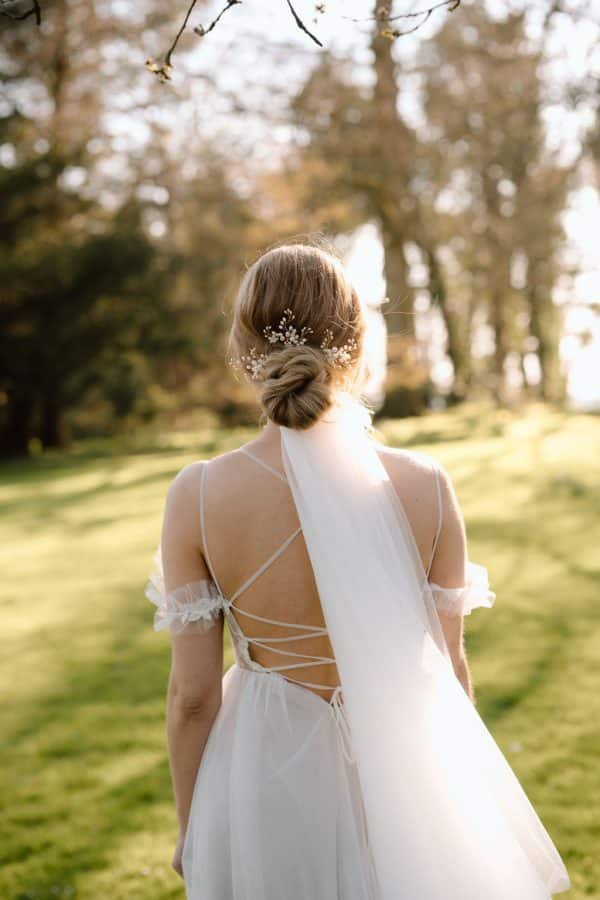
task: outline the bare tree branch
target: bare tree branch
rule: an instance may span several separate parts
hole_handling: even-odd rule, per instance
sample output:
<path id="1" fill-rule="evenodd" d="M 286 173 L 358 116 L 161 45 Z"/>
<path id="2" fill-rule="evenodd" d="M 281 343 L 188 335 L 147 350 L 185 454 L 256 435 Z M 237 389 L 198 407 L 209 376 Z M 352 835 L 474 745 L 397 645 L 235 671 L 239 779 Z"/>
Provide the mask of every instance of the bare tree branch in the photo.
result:
<path id="1" fill-rule="evenodd" d="M 38 0 L 32 0 L 32 6 L 23 13 L 13 13 L 5 7 L 15 5 L 16 0 L 1 0 L 0 5 L 0 15 L 15 21 L 21 21 L 26 19 L 33 15 L 35 16 L 36 25 L 41 26 L 41 8 Z"/>
<path id="2" fill-rule="evenodd" d="M 157 76 L 162 83 L 171 80 L 171 73 L 173 69 L 172 57 L 183 34 L 186 30 L 191 15 L 198 0 L 191 0 L 183 21 L 175 37 L 164 58 L 164 62 L 160 64 L 151 58 L 146 61 L 146 66 L 148 70 Z M 235 5 L 240 5 L 243 0 L 227 0 L 226 4 L 208 26 L 198 25 L 193 29 L 194 33 L 200 37 L 204 37 L 215 28 L 225 13 Z M 298 28 L 310 37 L 318 46 L 323 47 L 322 42 L 308 28 L 298 14 L 291 0 L 285 0 Z M 318 5 L 316 10 L 321 13 L 325 8 Z"/>
<path id="3" fill-rule="evenodd" d="M 405 30 L 401 30 L 397 28 L 388 28 L 381 31 L 382 36 L 392 40 L 401 36 L 411 34 L 421 28 L 428 20 L 434 10 L 430 9 L 423 12 L 423 18 L 411 28 Z"/>
<path id="4" fill-rule="evenodd" d="M 150 72 L 156 75 L 162 83 L 171 80 L 171 73 L 173 69 L 172 57 L 176 49 L 180 39 L 187 27 L 191 15 L 196 5 L 197 0 L 191 0 L 184 19 L 172 43 L 167 52 L 163 64 L 158 64 L 152 57 L 146 61 L 146 66 Z M 194 28 L 194 33 L 199 36 L 203 37 L 213 30 L 218 23 L 225 12 L 234 6 L 242 4 L 242 0 L 227 0 L 226 4 L 212 22 L 206 27 L 199 25 Z"/>
<path id="5" fill-rule="evenodd" d="M 181 37 L 185 30 L 186 30 L 189 19 L 198 0 L 191 0 L 191 2 L 181 26 L 174 39 L 165 56 L 165 66 L 171 68 L 172 68 L 171 61 L 171 57 L 174 52 Z"/>
<path id="6" fill-rule="evenodd" d="M 194 33 L 200 36 L 204 36 L 214 29 L 226 11 L 235 5 L 241 4 L 242 0 L 229 0 L 220 12 L 210 24 L 207 28 L 201 25 L 194 27 Z"/>
<path id="7" fill-rule="evenodd" d="M 391 16 L 392 0 L 382 3 L 375 16 L 363 18 L 342 17 L 355 23 L 374 21 L 379 22 L 387 26 L 401 19 L 419 19 L 413 27 L 404 31 L 390 27 L 382 28 L 382 35 L 391 39 L 414 32 L 424 24 L 435 10 L 445 7 L 449 13 L 460 5 L 461 0 L 441 0 L 422 10 L 395 15 Z M 163 82 L 170 81 L 173 68 L 172 59 L 181 38 L 187 28 L 191 16 L 197 4 L 197 0 L 188 0 L 188 7 L 181 25 L 164 57 L 164 62 L 160 63 L 151 58 L 146 61 L 146 67 Z M 15 21 L 23 20 L 35 15 L 36 25 L 40 25 L 42 16 L 40 0 L 31 0 L 32 6 L 22 13 L 13 12 L 10 8 L 17 4 L 19 0 L 0 0 L 0 15 Z M 225 4 L 208 26 L 198 25 L 192 29 L 197 36 L 204 37 L 214 29 L 228 10 L 237 5 L 241 4 L 244 0 L 226 0 Z M 298 28 L 320 47 L 324 47 L 321 40 L 309 29 L 296 10 L 293 0 L 284 0 Z M 315 2 L 315 13 L 324 14 L 326 6 L 324 2 Z M 552 12 L 560 10 L 562 0 L 553 0 Z"/>
<path id="8" fill-rule="evenodd" d="M 375 21 L 384 23 L 388 23 L 403 19 L 424 17 L 423 24 L 436 9 L 447 7 L 447 12 L 452 12 L 461 4 L 461 0 L 440 0 L 442 1 L 422 10 L 398 14 L 393 16 L 389 15 L 390 7 L 382 6 L 382 14 L 361 18 L 344 17 L 345 19 L 354 23 L 370 22 Z M 411 32 L 401 32 L 405 34 Z"/>
<path id="9" fill-rule="evenodd" d="M 321 41 L 309 30 L 298 15 L 291 1 L 292 0 L 286 0 L 288 6 L 298 28 L 308 35 L 318 46 L 322 47 L 323 45 Z"/>

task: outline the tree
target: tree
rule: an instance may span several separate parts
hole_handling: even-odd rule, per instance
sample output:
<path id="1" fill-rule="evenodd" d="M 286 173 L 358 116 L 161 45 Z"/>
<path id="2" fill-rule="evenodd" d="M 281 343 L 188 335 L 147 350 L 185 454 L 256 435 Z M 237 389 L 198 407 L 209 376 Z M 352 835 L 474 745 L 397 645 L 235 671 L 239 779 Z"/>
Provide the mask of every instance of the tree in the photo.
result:
<path id="1" fill-rule="evenodd" d="M 214 153 L 209 165 L 205 146 L 194 147 L 198 162 L 183 174 L 169 132 L 155 129 L 153 142 L 139 155 L 114 149 L 107 114 L 118 108 L 122 94 L 111 91 L 112 77 L 120 78 L 121 68 L 105 65 L 106 81 L 98 81 L 96 68 L 115 58 L 107 49 L 115 39 L 109 23 L 99 12 L 101 6 L 90 0 L 75 7 L 63 0 L 56 0 L 43 33 L 25 31 L 25 23 L 9 34 L 10 57 L 2 60 L 6 76 L 5 113 L 0 120 L 0 188 L 3 198 L 0 227 L 5 252 L 0 263 L 3 292 L 0 304 L 0 435 L 3 455 L 24 454 L 35 437 L 46 447 L 65 444 L 73 417 L 90 403 L 108 406 L 115 420 L 152 410 L 151 390 L 155 381 L 183 389 L 199 371 L 211 368 L 210 349 L 216 336 L 224 333 L 223 295 L 232 267 L 241 265 L 245 203 L 230 186 L 225 162 Z M 131 41 L 141 39 L 132 28 Z"/>
<path id="2" fill-rule="evenodd" d="M 390 42 L 377 32 L 374 36 L 374 87 L 366 88 L 353 83 L 350 68 L 327 56 L 309 77 L 291 106 L 295 124 L 301 136 L 297 153 L 281 176 L 295 194 L 298 218 L 327 231 L 346 232 L 368 220 L 377 222 L 383 240 L 385 259 L 386 291 L 390 299 L 387 317 L 390 338 L 389 355 L 391 378 L 388 384 L 388 409 L 391 396 L 395 395 L 394 412 L 419 412 L 426 396 L 424 386 L 428 381 L 427 369 L 419 362 L 414 329 L 414 308 L 405 253 L 405 244 L 414 239 L 418 220 L 418 199 L 415 195 L 415 176 L 418 147 L 415 134 L 402 119 L 398 110 L 395 64 L 390 54 Z"/>
<path id="3" fill-rule="evenodd" d="M 532 47 L 526 38 L 524 13 L 512 14 L 498 21 L 488 16 L 482 8 L 468 7 L 468 17 L 448 22 L 422 50 L 422 64 L 425 77 L 425 108 L 431 130 L 431 144 L 438 156 L 439 192 L 454 196 L 443 223 L 446 239 L 452 230 L 464 239 L 448 243 L 466 273 L 481 292 L 477 306 L 484 309 L 494 335 L 493 388 L 498 401 L 504 400 L 507 358 L 511 352 L 521 354 L 528 335 L 534 339 L 542 375 L 542 394 L 546 397 L 559 397 L 560 389 L 556 374 L 558 346 L 557 312 L 551 293 L 560 271 L 559 251 L 563 238 L 560 217 L 565 205 L 569 170 L 560 166 L 546 150 L 541 110 L 540 50 Z M 521 261 L 528 273 L 525 283 L 515 283 L 515 267 Z"/>
<path id="4" fill-rule="evenodd" d="M 92 227 L 89 203 L 75 194 L 59 187 L 65 161 L 48 152 L 37 157 L 24 158 L 11 170 L 0 169 L 0 188 L 3 198 L 0 227 L 5 250 L 0 267 L 3 295 L 0 307 L 0 388 L 3 398 L 0 421 L 2 455 L 27 454 L 30 439 L 37 436 L 45 447 L 64 445 L 68 436 L 65 426 L 65 412 L 84 400 L 86 390 L 103 379 L 103 367 L 133 345 L 140 346 L 142 333 L 149 337 L 161 303 L 161 276 L 156 252 L 140 226 L 138 211 L 121 209 L 119 215 L 101 220 L 96 211 Z"/>

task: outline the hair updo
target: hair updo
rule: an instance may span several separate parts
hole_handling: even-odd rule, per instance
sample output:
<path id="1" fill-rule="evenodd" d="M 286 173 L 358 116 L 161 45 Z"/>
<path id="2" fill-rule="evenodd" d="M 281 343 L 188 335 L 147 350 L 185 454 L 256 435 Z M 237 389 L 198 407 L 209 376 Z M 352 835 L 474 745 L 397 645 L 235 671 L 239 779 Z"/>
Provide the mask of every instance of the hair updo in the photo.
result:
<path id="1" fill-rule="evenodd" d="M 292 244 L 273 248 L 259 258 L 245 273 L 236 299 L 230 341 L 231 353 L 239 360 L 257 355 L 261 357 L 260 369 L 254 377 L 259 384 L 261 405 L 268 418 L 277 424 L 296 429 L 308 428 L 333 405 L 336 393 L 344 379 L 356 371 L 361 361 L 364 326 L 363 312 L 357 293 L 347 279 L 339 260 L 328 252 L 312 245 Z M 306 334 L 305 342 L 292 345 L 270 341 L 267 334 L 274 331 L 290 312 L 298 334 Z M 342 366 L 326 348 L 348 348 Z"/>

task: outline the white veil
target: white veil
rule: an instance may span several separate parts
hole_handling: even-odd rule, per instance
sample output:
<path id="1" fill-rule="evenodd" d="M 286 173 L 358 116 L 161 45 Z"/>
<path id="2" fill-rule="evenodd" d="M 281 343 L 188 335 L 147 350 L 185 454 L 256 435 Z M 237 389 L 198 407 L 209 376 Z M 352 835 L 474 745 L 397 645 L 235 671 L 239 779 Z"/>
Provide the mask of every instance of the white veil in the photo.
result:
<path id="1" fill-rule="evenodd" d="M 381 900 L 540 900 L 570 887 L 568 876 L 560 857 L 518 781 L 455 676 L 408 521 L 368 431 L 369 415 L 363 407 L 348 398 L 305 432 L 281 428 L 283 460 L 309 552 L 338 669 L 352 736 Z"/>

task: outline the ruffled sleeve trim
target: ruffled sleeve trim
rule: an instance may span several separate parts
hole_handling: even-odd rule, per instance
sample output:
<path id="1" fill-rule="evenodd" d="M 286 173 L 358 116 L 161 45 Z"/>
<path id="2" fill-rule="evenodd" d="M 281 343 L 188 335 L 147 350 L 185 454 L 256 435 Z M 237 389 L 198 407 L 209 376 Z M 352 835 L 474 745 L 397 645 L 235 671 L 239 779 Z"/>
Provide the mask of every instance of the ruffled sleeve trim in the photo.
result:
<path id="1" fill-rule="evenodd" d="M 223 598 L 213 581 L 205 579 L 187 583 L 169 592 L 165 590 L 160 548 L 154 554 L 155 567 L 145 587 L 145 595 L 156 607 L 153 626 L 155 631 L 169 630 L 174 633 L 204 632 L 214 626 L 222 615 L 223 607 Z"/>
<path id="2" fill-rule="evenodd" d="M 484 607 L 491 608 L 494 604 L 497 595 L 489 589 L 489 581 L 487 569 L 480 565 L 468 561 L 467 568 L 467 582 L 464 586 L 457 588 L 444 588 L 431 581 L 430 586 L 436 607 L 438 611 L 450 616 L 462 616 L 470 614 L 476 607 Z"/>

